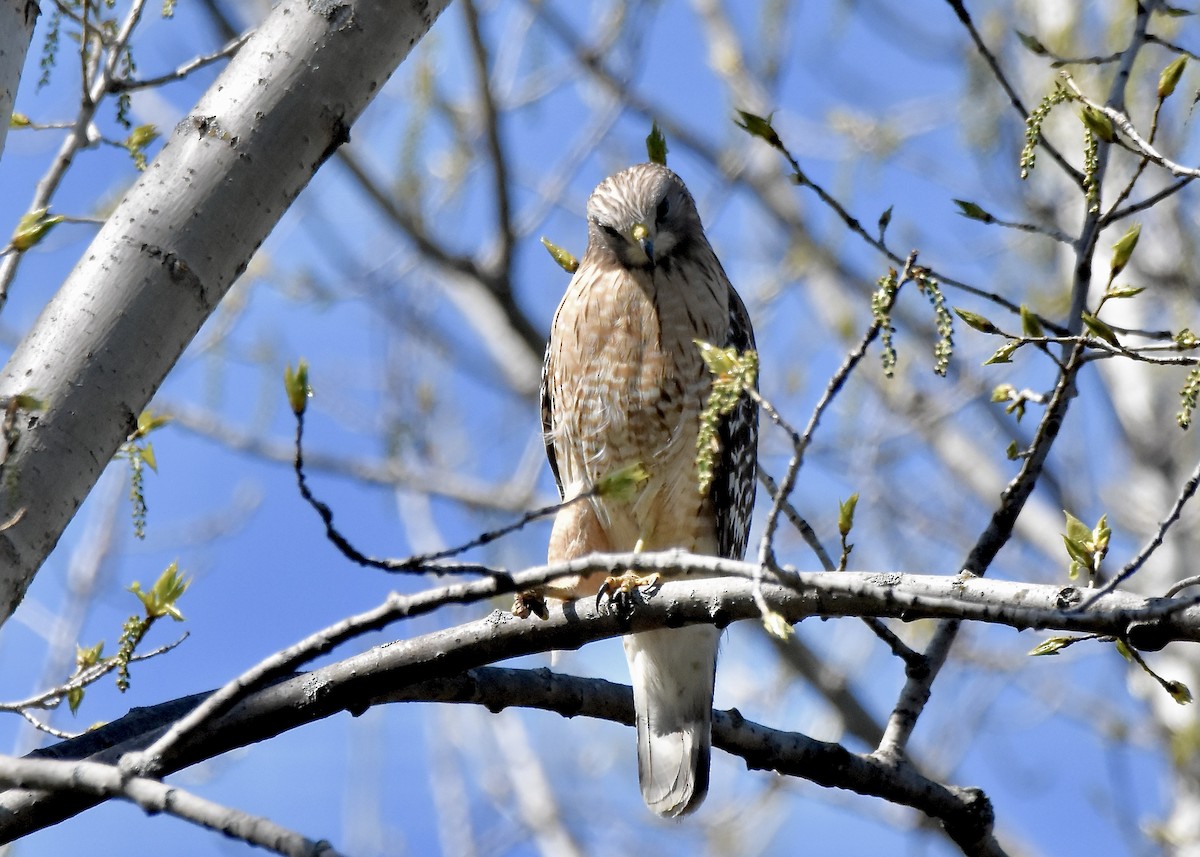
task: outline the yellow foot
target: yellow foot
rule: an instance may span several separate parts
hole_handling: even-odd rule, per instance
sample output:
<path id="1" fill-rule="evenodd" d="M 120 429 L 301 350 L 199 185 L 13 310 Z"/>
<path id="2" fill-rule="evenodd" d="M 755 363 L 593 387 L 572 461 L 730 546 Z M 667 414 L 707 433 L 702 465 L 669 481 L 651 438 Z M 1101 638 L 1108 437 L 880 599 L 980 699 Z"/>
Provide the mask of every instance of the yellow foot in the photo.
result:
<path id="1" fill-rule="evenodd" d="M 522 619 L 528 618 L 532 614 L 543 620 L 548 619 L 548 610 L 545 598 L 542 593 L 533 590 L 529 591 L 516 593 L 511 610 L 512 614 Z"/>
<path id="2" fill-rule="evenodd" d="M 660 585 L 660 576 L 657 572 L 644 576 L 630 570 L 622 574 L 606 578 L 596 595 L 596 606 L 599 610 L 604 598 L 609 609 L 615 609 L 617 614 L 626 618 L 631 615 L 638 600 L 642 597 L 639 590 L 645 590 L 647 594 L 652 594 Z"/>

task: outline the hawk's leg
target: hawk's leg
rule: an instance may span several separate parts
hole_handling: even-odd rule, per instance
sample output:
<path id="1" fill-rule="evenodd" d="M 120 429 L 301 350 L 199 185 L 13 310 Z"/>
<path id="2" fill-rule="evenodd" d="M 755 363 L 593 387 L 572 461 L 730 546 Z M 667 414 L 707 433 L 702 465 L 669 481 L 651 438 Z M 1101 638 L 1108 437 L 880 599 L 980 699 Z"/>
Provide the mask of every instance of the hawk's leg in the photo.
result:
<path id="1" fill-rule="evenodd" d="M 596 552 L 609 552 L 607 536 L 590 502 L 573 502 L 563 506 L 556 515 L 549 545 L 547 561 L 552 565 L 569 561 Z M 557 578 L 533 589 L 518 593 L 514 597 L 512 613 L 521 619 L 532 614 L 544 619 L 548 617 L 546 600 L 567 601 L 593 593 L 599 581 L 600 572 Z"/>

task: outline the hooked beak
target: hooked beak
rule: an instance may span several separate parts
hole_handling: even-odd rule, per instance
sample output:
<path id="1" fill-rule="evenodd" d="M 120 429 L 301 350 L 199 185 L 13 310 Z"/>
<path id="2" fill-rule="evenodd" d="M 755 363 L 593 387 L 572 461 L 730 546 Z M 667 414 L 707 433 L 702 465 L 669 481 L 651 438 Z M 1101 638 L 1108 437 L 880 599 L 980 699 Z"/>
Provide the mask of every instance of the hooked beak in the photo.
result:
<path id="1" fill-rule="evenodd" d="M 631 230 L 631 235 L 634 240 L 641 248 L 652 265 L 654 264 L 653 245 L 653 241 L 649 236 L 649 229 L 642 223 L 636 223 Z"/>

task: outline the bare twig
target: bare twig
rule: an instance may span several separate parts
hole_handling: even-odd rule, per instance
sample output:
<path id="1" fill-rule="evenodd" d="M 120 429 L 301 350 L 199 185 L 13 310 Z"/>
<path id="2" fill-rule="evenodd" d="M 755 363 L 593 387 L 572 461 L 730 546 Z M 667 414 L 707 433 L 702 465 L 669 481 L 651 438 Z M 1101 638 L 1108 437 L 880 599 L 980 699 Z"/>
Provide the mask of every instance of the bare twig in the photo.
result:
<path id="1" fill-rule="evenodd" d="M 218 804 L 172 785 L 141 777 L 127 777 L 115 766 L 92 762 L 0 757 L 0 782 L 9 787 L 83 793 L 99 798 L 120 798 L 131 802 L 150 813 L 165 813 L 239 840 L 291 857 L 335 857 L 339 853 L 326 842 L 315 842 L 264 818 Z"/>
<path id="2" fill-rule="evenodd" d="M 792 443 L 792 454 L 767 516 L 759 549 L 759 563 L 766 567 L 775 567 L 773 544 L 783 503 L 787 501 L 793 489 L 808 446 L 821 418 L 857 366 L 865 356 L 870 345 L 878 336 L 883 324 L 882 318 L 875 318 L 857 345 L 847 354 L 838 370 L 834 373 L 815 407 L 803 432 L 799 433 L 780 417 L 777 411 L 754 390 L 748 391 L 772 421 L 788 432 Z M 902 283 L 910 277 L 916 258 L 915 250 L 906 262 Z M 899 291 L 898 287 L 888 301 L 883 313 L 888 312 Z"/>
<path id="3" fill-rule="evenodd" d="M 251 30 L 230 40 L 222 47 L 208 54 L 196 57 L 180 65 L 173 71 L 150 78 L 134 79 L 115 79 L 109 87 L 110 91 L 118 93 L 156 87 L 185 79 L 194 72 L 215 63 L 233 56 L 249 38 L 253 31 Z"/>
<path id="4" fill-rule="evenodd" d="M 593 489 L 566 500 L 527 512 L 511 523 L 483 533 L 468 541 L 448 549 L 420 554 L 401 559 L 384 559 L 368 556 L 355 547 L 333 523 L 333 510 L 313 494 L 308 484 L 305 472 L 302 441 L 305 417 L 303 412 L 296 414 L 296 427 L 294 469 L 300 494 L 319 515 L 325 527 L 327 537 L 346 558 L 359 565 L 395 573 L 406 572 L 468 573 L 473 574 L 487 573 L 485 568 L 476 564 L 447 564 L 438 562 L 488 544 L 523 528 L 534 521 L 550 516 L 569 506 L 593 497 L 598 489 Z"/>
<path id="5" fill-rule="evenodd" d="M 1155 533 L 1147 543 L 1111 580 L 1088 597 L 1077 609 L 1085 609 L 1105 594 L 1114 590 L 1130 577 L 1137 572 L 1161 545 L 1168 531 L 1178 520 L 1185 505 L 1191 500 L 1200 484 L 1200 463 L 1198 463 L 1189 478 L 1182 487 L 1166 517 L 1161 521 Z M 1175 594 L 1178 590 L 1173 587 L 1168 596 Z"/>
<path id="6" fill-rule="evenodd" d="M 463 8 L 471 50 L 479 102 L 480 116 L 486 141 L 492 180 L 492 188 L 496 203 L 498 257 L 491 283 L 510 283 L 515 238 L 510 197 L 510 181 L 507 157 L 501 140 L 500 117 L 492 91 L 488 50 L 481 34 L 478 11 L 473 0 L 464 0 Z"/>
<path id="7" fill-rule="evenodd" d="M 310 471 L 318 470 L 367 483 L 391 488 L 398 487 L 452 500 L 475 509 L 515 512 L 527 509 L 535 486 L 524 478 L 501 484 L 483 482 L 455 472 L 412 467 L 394 458 L 377 460 L 336 455 L 328 452 L 305 450 L 305 468 Z M 181 402 L 169 402 L 158 405 L 162 413 L 170 416 L 173 426 L 212 440 L 226 447 L 271 461 L 294 466 L 295 452 L 294 442 L 265 437 L 227 421 L 215 413 Z"/>

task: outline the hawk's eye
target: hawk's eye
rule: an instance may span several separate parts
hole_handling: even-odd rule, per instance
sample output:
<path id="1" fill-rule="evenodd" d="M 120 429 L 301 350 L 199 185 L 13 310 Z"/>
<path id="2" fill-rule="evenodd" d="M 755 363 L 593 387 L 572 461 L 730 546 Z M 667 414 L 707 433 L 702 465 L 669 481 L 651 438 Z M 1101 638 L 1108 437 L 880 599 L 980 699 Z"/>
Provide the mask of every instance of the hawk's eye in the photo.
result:
<path id="1" fill-rule="evenodd" d="M 669 201 L 665 197 L 658 205 L 656 211 L 656 223 L 662 223 L 667 216 L 669 211 Z"/>
<path id="2" fill-rule="evenodd" d="M 599 223 L 601 228 L 610 238 L 617 239 L 621 238 L 620 232 L 615 228 L 607 224 Z"/>

